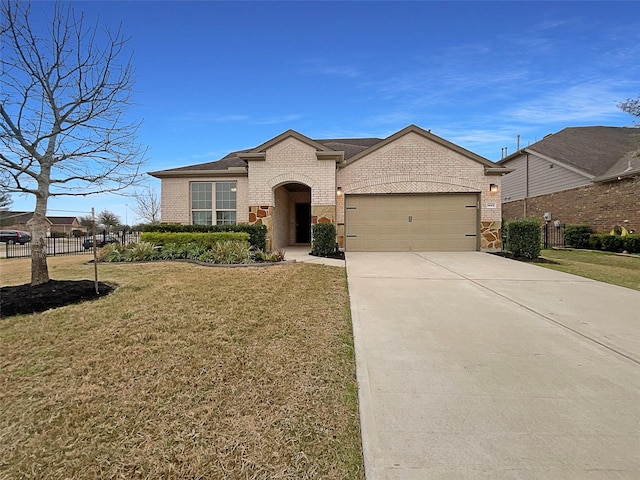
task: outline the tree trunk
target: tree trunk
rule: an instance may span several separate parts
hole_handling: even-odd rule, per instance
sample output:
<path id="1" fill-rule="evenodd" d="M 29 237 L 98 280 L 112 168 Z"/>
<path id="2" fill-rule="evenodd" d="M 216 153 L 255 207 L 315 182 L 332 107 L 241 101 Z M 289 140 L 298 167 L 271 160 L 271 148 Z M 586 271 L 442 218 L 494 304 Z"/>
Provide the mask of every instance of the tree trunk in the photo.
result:
<path id="1" fill-rule="evenodd" d="M 31 285 L 35 286 L 49 281 L 49 276 L 48 271 L 46 246 L 47 227 L 46 212 L 48 196 L 40 194 L 36 196 L 36 206 L 33 217 L 27 224 L 30 229 L 32 237 L 31 246 Z"/>

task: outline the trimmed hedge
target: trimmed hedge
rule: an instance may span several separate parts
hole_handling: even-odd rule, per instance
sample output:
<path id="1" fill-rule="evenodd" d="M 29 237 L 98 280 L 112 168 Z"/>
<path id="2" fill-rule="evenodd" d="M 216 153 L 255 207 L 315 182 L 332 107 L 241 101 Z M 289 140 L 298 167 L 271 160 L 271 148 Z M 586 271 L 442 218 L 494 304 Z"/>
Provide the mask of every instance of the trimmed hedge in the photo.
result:
<path id="1" fill-rule="evenodd" d="M 640 253 L 640 234 L 631 234 L 624 237 L 624 248 L 627 252 L 632 253 Z"/>
<path id="2" fill-rule="evenodd" d="M 594 233 L 592 228 L 588 225 L 581 225 L 573 224 L 565 226 L 564 235 L 564 241 L 565 245 L 580 249 L 584 249 L 589 248 L 589 242 L 590 236 Z"/>
<path id="3" fill-rule="evenodd" d="M 264 251 L 266 248 L 266 235 L 267 229 L 265 225 L 249 224 L 225 225 L 187 225 L 165 224 L 149 224 L 142 227 L 143 232 L 151 232 L 166 233 L 171 232 L 176 233 L 180 232 L 201 233 L 234 232 L 243 232 L 249 234 L 249 242 L 252 247 Z"/>
<path id="4" fill-rule="evenodd" d="M 640 235 L 636 234 L 625 235 L 625 236 L 605 234 L 594 234 L 590 236 L 589 243 L 591 249 L 598 250 L 602 250 L 619 253 L 625 251 L 629 253 L 640 253 Z"/>
<path id="5" fill-rule="evenodd" d="M 541 250 L 541 223 L 535 219 L 526 219 L 513 221 L 507 224 L 507 241 L 506 250 L 515 256 L 529 258 L 538 258 Z"/>
<path id="6" fill-rule="evenodd" d="M 319 223 L 312 226 L 312 255 L 323 256 L 327 256 L 334 253 L 336 250 L 336 226 L 332 223 Z"/>
<path id="7" fill-rule="evenodd" d="M 215 232 L 211 233 L 191 232 L 143 232 L 140 237 L 140 242 L 148 242 L 155 245 L 167 245 L 171 244 L 183 246 L 191 243 L 207 250 L 212 249 L 217 243 L 228 241 L 235 241 L 248 242 L 249 238 L 249 234 L 244 232 Z"/>

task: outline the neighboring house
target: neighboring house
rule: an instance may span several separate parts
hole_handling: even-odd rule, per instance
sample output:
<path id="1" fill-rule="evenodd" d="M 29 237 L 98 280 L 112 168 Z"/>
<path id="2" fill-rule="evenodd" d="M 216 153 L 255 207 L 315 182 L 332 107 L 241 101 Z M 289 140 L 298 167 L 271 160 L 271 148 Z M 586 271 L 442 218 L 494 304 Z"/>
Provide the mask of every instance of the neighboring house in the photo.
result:
<path id="1" fill-rule="evenodd" d="M 87 228 L 82 226 L 76 217 L 47 216 L 47 234 L 58 232 L 64 233 L 69 236 L 73 230 L 79 230 L 86 232 Z M 33 212 L 21 212 L 3 211 L 0 215 L 0 222 L 5 229 L 13 229 L 26 231 L 30 231 L 26 223 L 33 217 Z"/>
<path id="2" fill-rule="evenodd" d="M 595 126 L 566 128 L 499 161 L 499 165 L 514 170 L 502 178 L 502 211 L 504 220 L 532 217 L 542 219 L 546 212 L 552 219 L 562 223 L 589 224 L 598 232 L 608 232 L 618 224 L 630 230 L 640 231 L 640 128 L 609 127 Z"/>
<path id="3" fill-rule="evenodd" d="M 271 249 L 310 243 L 312 224 L 331 222 L 337 224 L 338 244 L 348 251 L 397 251 L 476 250 L 491 251 L 500 249 L 500 176 L 509 170 L 416 126 L 412 125 L 384 139 L 372 138 L 313 140 L 293 130 L 289 130 L 255 148 L 232 153 L 217 161 L 149 173 L 162 181 L 161 216 L 163 223 L 191 224 L 240 223 L 263 224 L 267 226 L 267 247 Z"/>

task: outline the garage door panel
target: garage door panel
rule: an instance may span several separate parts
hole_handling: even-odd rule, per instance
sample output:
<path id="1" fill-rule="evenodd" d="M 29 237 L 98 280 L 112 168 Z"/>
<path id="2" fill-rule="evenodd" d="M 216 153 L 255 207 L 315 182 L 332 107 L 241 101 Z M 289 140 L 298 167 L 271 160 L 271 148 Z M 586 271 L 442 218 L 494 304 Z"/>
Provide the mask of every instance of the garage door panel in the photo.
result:
<path id="1" fill-rule="evenodd" d="M 346 200 L 346 215 L 345 219 L 346 239 L 346 249 L 352 251 L 456 251 L 477 250 L 478 219 L 476 194 L 451 195 L 347 195 Z"/>

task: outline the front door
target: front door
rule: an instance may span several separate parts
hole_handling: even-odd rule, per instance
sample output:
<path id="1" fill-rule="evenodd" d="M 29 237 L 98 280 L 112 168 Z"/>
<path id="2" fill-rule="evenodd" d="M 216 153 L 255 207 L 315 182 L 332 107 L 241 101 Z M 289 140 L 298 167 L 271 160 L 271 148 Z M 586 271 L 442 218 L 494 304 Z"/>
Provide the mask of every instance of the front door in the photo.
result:
<path id="1" fill-rule="evenodd" d="M 311 239 L 311 207 L 310 203 L 296 203 L 295 206 L 296 238 L 296 243 L 310 243 Z"/>

